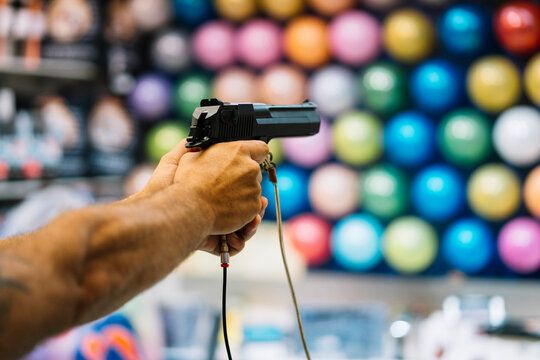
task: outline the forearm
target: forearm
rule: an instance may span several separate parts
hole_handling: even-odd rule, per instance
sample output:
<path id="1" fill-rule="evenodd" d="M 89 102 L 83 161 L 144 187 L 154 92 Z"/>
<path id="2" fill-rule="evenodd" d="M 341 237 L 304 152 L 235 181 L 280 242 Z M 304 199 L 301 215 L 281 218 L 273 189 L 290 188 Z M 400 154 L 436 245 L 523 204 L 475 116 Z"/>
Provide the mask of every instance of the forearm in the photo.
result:
<path id="1" fill-rule="evenodd" d="M 208 234 L 212 219 L 189 194 L 185 194 L 176 186 L 149 197 L 89 208 L 65 214 L 41 230 L 33 234 L 8 240 L 0 245 L 0 271 L 3 265 L 7 271 L 0 274 L 21 285 L 22 289 L 0 287 L 0 355 L 7 356 L 7 349 L 13 348 L 13 344 L 20 344 L 20 351 L 26 350 L 44 337 L 57 333 L 75 325 L 95 319 L 113 310 L 166 275 L 192 252 Z M 2 302 L 18 305 L 3 307 L 10 308 L 2 316 Z M 21 354 L 15 351 L 12 356 Z"/>

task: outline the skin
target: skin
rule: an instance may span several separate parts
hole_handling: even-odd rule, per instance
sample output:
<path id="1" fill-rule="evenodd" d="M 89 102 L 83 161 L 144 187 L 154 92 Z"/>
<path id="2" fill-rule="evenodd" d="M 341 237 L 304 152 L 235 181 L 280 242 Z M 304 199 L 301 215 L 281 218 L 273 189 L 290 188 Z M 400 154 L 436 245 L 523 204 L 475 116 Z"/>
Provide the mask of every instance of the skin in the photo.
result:
<path id="1" fill-rule="evenodd" d="M 17 359 L 45 338 L 108 314 L 167 275 L 194 251 L 201 250 L 219 255 L 219 234 L 227 234 L 232 256 L 242 250 L 247 240 L 253 236 L 263 216 L 268 200 L 260 196 L 262 175 L 259 166 L 268 153 L 267 144 L 257 141 L 239 141 L 214 145 L 202 152 L 187 152 L 183 142 L 162 158 L 147 186 L 139 193 L 118 202 L 64 213 L 48 225 L 33 233 L 0 241 L 0 358 L 5 359 Z"/>

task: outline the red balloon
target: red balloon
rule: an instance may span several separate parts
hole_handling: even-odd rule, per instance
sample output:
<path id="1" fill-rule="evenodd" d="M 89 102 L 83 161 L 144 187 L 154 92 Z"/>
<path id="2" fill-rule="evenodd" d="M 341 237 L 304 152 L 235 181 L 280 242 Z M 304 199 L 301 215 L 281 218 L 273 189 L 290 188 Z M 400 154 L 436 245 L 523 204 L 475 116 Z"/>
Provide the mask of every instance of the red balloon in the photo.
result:
<path id="1" fill-rule="evenodd" d="M 529 54 L 540 48 L 540 6 L 532 1 L 518 1 L 505 4 L 496 12 L 494 19 L 495 34 L 504 48 L 510 52 L 517 54 Z"/>
<path id="2" fill-rule="evenodd" d="M 332 228 L 331 224 L 327 221 L 313 214 L 302 214 L 293 218 L 287 223 L 286 230 L 287 237 L 304 258 L 310 267 L 320 265 L 326 262 L 331 258 L 330 239 Z"/>

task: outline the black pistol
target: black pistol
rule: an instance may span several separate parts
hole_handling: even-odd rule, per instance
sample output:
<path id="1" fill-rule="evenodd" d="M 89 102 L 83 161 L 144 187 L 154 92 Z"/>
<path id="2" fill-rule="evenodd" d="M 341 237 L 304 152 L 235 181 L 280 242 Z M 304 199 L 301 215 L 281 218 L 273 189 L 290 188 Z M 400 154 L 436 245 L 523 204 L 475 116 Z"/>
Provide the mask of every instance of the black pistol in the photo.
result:
<path id="1" fill-rule="evenodd" d="M 204 99 L 194 111 L 186 148 L 206 148 L 215 143 L 242 140 L 261 140 L 268 143 L 272 138 L 308 136 L 318 133 L 320 126 L 320 116 L 316 110 L 316 105 L 306 100 L 304 103 L 296 105 L 269 105 L 257 103 L 253 104 L 245 103 L 236 104 L 223 102 L 218 99 Z"/>

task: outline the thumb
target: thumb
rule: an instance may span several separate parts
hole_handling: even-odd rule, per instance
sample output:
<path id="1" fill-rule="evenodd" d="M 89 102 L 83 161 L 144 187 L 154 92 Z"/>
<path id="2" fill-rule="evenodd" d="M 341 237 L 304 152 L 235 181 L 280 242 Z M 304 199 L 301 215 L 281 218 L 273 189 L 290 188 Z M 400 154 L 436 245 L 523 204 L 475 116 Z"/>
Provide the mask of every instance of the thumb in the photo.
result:
<path id="1" fill-rule="evenodd" d="M 182 156 L 191 151 L 185 147 L 186 139 L 185 139 L 180 142 L 170 151 L 162 157 L 147 185 L 146 190 L 151 191 L 156 191 L 172 184 L 179 163 Z"/>

